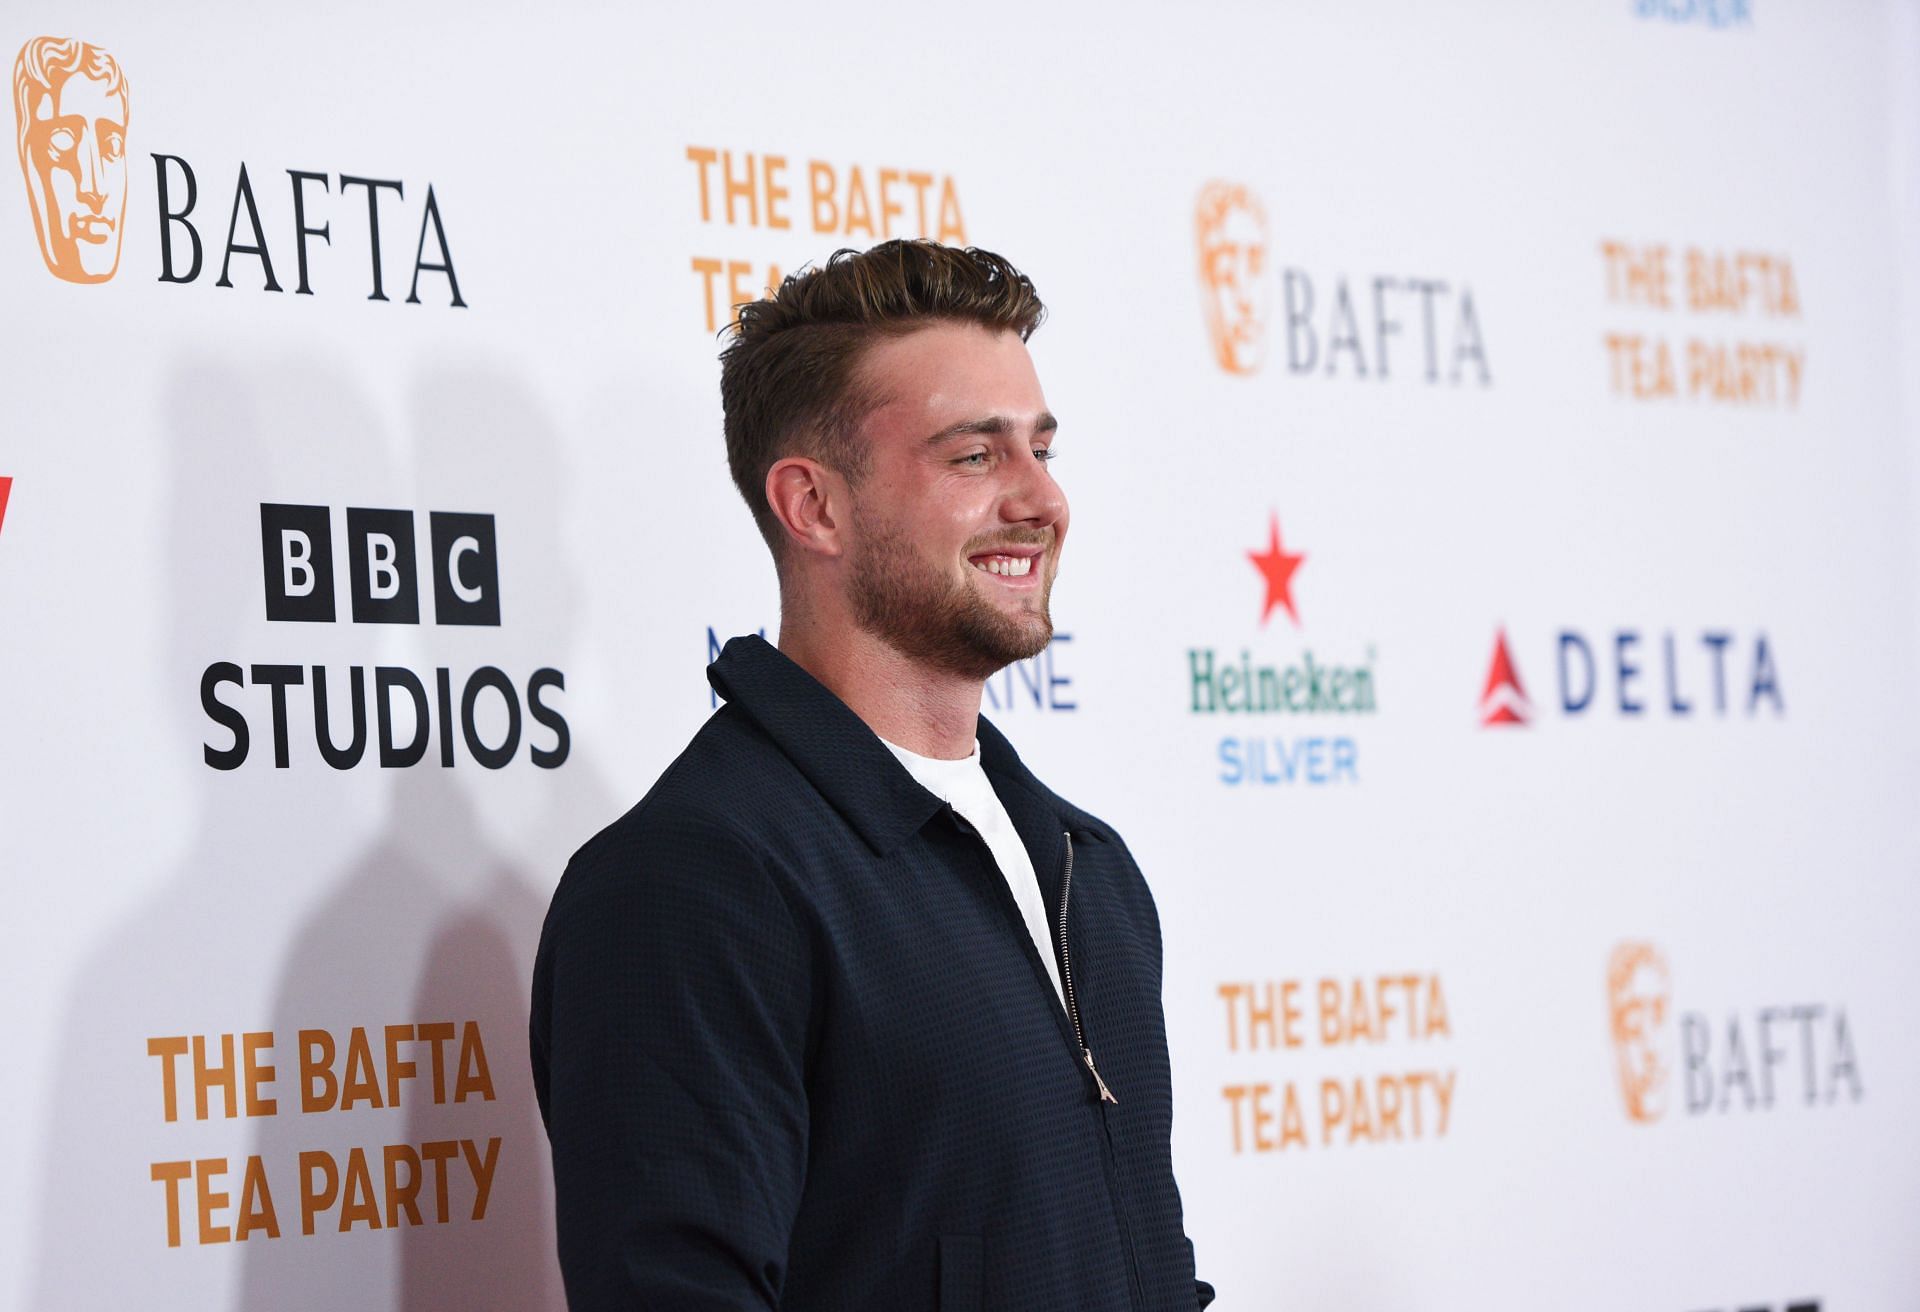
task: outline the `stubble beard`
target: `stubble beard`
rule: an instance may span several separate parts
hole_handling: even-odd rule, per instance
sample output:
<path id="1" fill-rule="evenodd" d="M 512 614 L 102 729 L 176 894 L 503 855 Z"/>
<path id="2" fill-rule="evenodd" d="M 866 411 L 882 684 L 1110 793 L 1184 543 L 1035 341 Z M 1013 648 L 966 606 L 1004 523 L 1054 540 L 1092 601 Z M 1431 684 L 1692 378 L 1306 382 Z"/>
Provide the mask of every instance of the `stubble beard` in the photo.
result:
<path id="1" fill-rule="evenodd" d="M 856 623 L 910 658 L 936 669 L 983 681 L 1010 664 L 1034 656 L 1046 648 L 1053 634 L 1049 609 L 1051 578 L 1041 580 L 1039 613 L 1016 618 L 1005 613 L 965 583 L 924 565 L 905 536 L 868 524 L 854 559 L 851 598 Z M 997 544 L 1042 545 L 1048 553 L 1034 563 L 1037 568 L 1052 560 L 1053 534 L 998 537 Z"/>

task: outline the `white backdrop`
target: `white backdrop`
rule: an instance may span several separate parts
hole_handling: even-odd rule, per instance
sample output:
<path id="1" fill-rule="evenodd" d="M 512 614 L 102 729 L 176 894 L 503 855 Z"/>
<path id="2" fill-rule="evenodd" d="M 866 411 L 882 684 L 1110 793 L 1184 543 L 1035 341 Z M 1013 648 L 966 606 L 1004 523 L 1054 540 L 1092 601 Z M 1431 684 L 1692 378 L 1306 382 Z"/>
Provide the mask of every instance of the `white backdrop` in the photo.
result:
<path id="1" fill-rule="evenodd" d="M 918 17 L 863 6 L 662 14 L 562 3 L 530 16 L 453 5 L 293 11 L 37 1 L 7 11 L 8 52 L 49 34 L 103 49 L 123 73 L 15 93 L 21 167 L 0 215 L 8 418 L 0 429 L 0 844 L 6 877 L 0 1308 L 560 1307 L 546 1152 L 525 1063 L 526 993 L 542 912 L 569 852 L 638 797 L 706 715 L 709 638 L 778 626 L 772 571 L 724 472 L 712 324 L 770 275 L 893 234 L 978 243 L 1014 258 L 1053 308 L 1034 345 L 1075 518 L 1049 653 L 995 681 L 989 711 L 1050 783 L 1123 828 L 1156 891 L 1165 929 L 1178 1167 L 1200 1269 L 1227 1308 L 1905 1308 L 1920 1280 L 1920 1051 L 1907 1031 L 1916 988 L 1916 565 L 1920 24 L 1912 4 L 1657 0 L 1564 4 L 987 8 Z M 82 240 L 43 255 L 34 208 L 73 228 Z M 315 689 L 325 678 L 336 762 L 315 742 Z M 1609 961 L 1637 946 L 1647 967 L 1610 990 Z M 274 679 L 283 682 L 286 766 L 275 765 Z M 1486 690 L 1501 642 L 1516 684 Z M 1210 305 L 1244 333 L 1222 353 Z M 357 668 L 366 740 L 350 753 Z"/>

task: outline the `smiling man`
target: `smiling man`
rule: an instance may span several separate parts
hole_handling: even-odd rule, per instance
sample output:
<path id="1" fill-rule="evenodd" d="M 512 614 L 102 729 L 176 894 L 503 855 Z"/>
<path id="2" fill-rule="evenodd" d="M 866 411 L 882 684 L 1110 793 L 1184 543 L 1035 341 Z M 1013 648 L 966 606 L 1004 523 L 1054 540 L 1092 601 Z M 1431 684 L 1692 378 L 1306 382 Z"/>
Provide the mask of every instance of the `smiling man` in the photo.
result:
<path id="1" fill-rule="evenodd" d="M 1029 281 L 998 255 L 893 241 L 788 279 L 773 297 L 742 308 L 721 372 L 729 466 L 773 554 L 782 593 L 780 644 L 735 638 L 708 671 L 723 706 L 640 803 L 576 854 L 554 897 L 536 962 L 531 1029 L 535 1081 L 553 1148 L 560 1257 L 571 1306 L 578 1309 L 1024 1309 L 1156 1312 L 1205 1306 L 1172 1172 L 1170 1075 L 1160 995 L 1161 943 L 1152 895 L 1116 832 L 1043 786 L 979 711 L 985 678 L 1050 641 L 1049 594 L 1068 529 L 1068 505 L 1050 470 L 1056 427 L 1025 344 L 1045 312 Z"/>

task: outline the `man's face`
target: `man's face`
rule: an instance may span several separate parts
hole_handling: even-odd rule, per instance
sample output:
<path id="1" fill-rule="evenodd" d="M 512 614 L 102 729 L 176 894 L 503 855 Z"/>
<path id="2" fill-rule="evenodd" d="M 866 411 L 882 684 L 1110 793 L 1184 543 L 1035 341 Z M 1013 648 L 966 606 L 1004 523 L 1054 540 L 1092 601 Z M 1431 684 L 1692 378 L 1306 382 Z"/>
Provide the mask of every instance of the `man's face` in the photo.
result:
<path id="1" fill-rule="evenodd" d="M 118 265 L 127 186 L 125 154 L 125 108 L 119 93 L 106 94 L 104 83 L 75 72 L 49 92 L 37 90 L 28 113 L 22 161 L 48 267 L 57 276 L 72 282 L 100 282 L 112 277 Z"/>
<path id="2" fill-rule="evenodd" d="M 979 679 L 1045 648 L 1053 632 L 1047 604 L 1069 518 L 1067 503 L 1047 467 L 1054 426 L 1029 355 L 1018 335 L 971 325 L 938 323 L 873 347 L 862 362 L 860 382 L 884 399 L 865 421 L 860 438 L 867 444 L 868 472 L 851 487 L 852 507 L 848 526 L 847 589 L 857 624 L 917 661 L 943 671 Z"/>
<path id="3" fill-rule="evenodd" d="M 1269 292 L 1265 271 L 1268 240 L 1259 216 L 1242 204 L 1226 211 L 1219 225 L 1202 237 L 1203 278 L 1207 286 L 1209 315 L 1217 356 L 1224 368 L 1244 374 L 1256 370 L 1263 360 Z"/>

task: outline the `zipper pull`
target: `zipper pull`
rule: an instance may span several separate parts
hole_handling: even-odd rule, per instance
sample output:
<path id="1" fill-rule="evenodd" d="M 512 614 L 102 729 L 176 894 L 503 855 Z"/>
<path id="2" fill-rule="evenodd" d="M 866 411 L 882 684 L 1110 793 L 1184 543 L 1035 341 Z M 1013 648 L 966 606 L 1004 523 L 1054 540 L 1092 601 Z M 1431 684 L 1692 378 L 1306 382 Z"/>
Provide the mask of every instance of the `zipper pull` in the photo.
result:
<path id="1" fill-rule="evenodd" d="M 1083 1055 L 1085 1062 L 1097 1085 L 1101 1101 L 1118 1105 L 1118 1101 L 1100 1075 L 1095 1065 L 1093 1056 L 1089 1048 L 1083 1048 Z"/>

